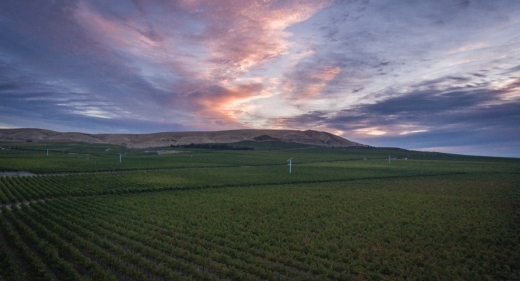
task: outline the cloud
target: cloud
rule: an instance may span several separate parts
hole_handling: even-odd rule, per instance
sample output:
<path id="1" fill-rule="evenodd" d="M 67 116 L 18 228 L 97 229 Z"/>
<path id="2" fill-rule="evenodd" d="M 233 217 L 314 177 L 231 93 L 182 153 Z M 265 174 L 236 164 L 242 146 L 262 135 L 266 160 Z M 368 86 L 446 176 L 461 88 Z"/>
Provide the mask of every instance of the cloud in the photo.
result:
<path id="1" fill-rule="evenodd" d="M 6 83 L 0 84 L 0 92 L 3 91 L 5 91 L 17 89 L 21 86 L 20 85 L 15 83 L 8 83 L 10 82 Z"/>
<path id="2" fill-rule="evenodd" d="M 258 96 L 264 88 L 261 84 L 244 84 L 233 87 L 226 87 L 222 85 L 200 90 L 192 93 L 187 97 L 192 107 L 198 115 L 203 116 L 205 120 L 218 120 L 218 125 L 233 123 L 237 123 L 235 106 L 239 103 L 247 101 Z"/>
<path id="3" fill-rule="evenodd" d="M 405 135 L 419 133 L 428 132 L 428 130 L 413 130 L 411 131 L 404 131 L 398 134 L 402 135 Z"/>
<path id="4" fill-rule="evenodd" d="M 77 20 L 92 36 L 112 50 L 156 65 L 158 64 L 172 67 L 175 74 L 182 76 L 196 74 L 195 79 L 203 79 L 212 83 L 218 83 L 228 79 L 232 79 L 287 52 L 289 44 L 286 39 L 290 34 L 284 31 L 286 27 L 308 18 L 318 10 L 327 5 L 326 1 L 249 2 L 239 1 L 222 1 L 218 3 L 198 1 L 182 1 L 178 2 L 154 1 L 145 6 L 142 1 L 134 1 L 139 12 L 135 13 L 129 8 L 123 9 L 119 6 L 102 3 L 81 1 L 75 13 Z M 153 17 L 142 17 L 142 14 L 153 15 Z M 187 58 L 178 60 L 179 56 Z M 155 6 L 161 10 L 151 8 Z M 156 16 L 160 20 L 153 20 Z"/>
<path id="5" fill-rule="evenodd" d="M 90 97 L 75 93 L 61 94 L 57 94 L 49 92 L 40 92 L 29 94 L 4 94 L 0 95 L 0 121 L 1 119 L 4 127 L 28 127 L 41 128 L 42 123 L 46 124 L 45 128 L 60 131 L 80 131 L 88 133 L 96 133 L 117 132 L 121 133 L 142 132 L 175 131 L 190 130 L 182 122 L 158 120 L 143 119 L 138 116 L 126 116 L 126 118 L 120 118 L 122 114 L 126 114 L 123 109 L 115 110 L 116 106 L 106 104 L 102 101 L 91 100 Z"/>
<path id="6" fill-rule="evenodd" d="M 331 66 L 326 66 L 322 67 L 318 67 L 313 69 L 306 69 L 299 71 L 292 75 L 292 77 L 286 80 L 282 86 L 283 92 L 287 99 L 292 99 L 297 101 L 295 102 L 301 102 L 310 99 L 322 96 L 325 94 L 325 88 L 341 71 L 339 67 Z"/>
<path id="7" fill-rule="evenodd" d="M 444 78 L 437 81 L 439 87 L 435 87 L 435 83 L 430 83 L 427 90 L 412 92 L 400 95 L 390 94 L 388 98 L 369 104 L 361 104 L 339 111 L 317 111 L 278 120 L 278 122 L 290 127 L 300 127 L 309 126 L 338 129 L 345 132 L 343 136 L 360 142 L 375 145 L 395 146 L 413 148 L 422 148 L 443 145 L 449 146 L 460 145 L 476 145 L 518 142 L 516 137 L 520 132 L 517 122 L 520 118 L 520 99 L 508 100 L 503 99 L 504 94 L 509 93 L 513 86 L 509 84 L 499 90 L 492 90 L 476 88 L 456 88 L 444 89 Z"/>
<path id="8" fill-rule="evenodd" d="M 314 13 L 328 4 L 327 1 L 246 2 L 242 1 L 222 1 L 217 5 L 200 1 L 183 1 L 176 3 L 164 1 L 153 1 L 161 10 L 151 10 L 152 4 L 145 5 L 140 1 L 134 2 L 137 12 L 101 2 L 91 2 L 81 1 L 75 13 L 76 19 L 86 32 L 105 48 L 126 58 L 126 67 L 135 69 L 141 78 L 153 87 L 172 92 L 169 96 L 159 95 L 161 102 L 175 107 L 179 104 L 186 105 L 203 120 L 222 118 L 216 123 L 223 124 L 235 124 L 237 108 L 232 107 L 248 100 L 257 85 L 250 85 L 239 82 L 245 75 L 260 68 L 266 63 L 287 53 L 291 43 L 286 39 L 291 35 L 284 29 L 297 22 L 308 19 Z M 326 80 L 326 69 L 322 69 L 323 73 L 316 73 L 316 79 Z M 318 80 L 317 85 L 309 85 L 308 94 L 321 87 Z M 141 17 L 152 14 L 162 21 L 160 25 L 149 17 Z M 266 93 L 267 84 L 260 96 L 269 96 L 274 93 Z"/>
<path id="9" fill-rule="evenodd" d="M 376 145 L 404 143 L 409 147 L 428 147 L 476 145 L 509 141 L 512 135 L 518 135 L 518 106 L 520 95 L 520 33 L 518 28 L 520 5 L 508 0 L 482 1 L 452 0 L 426 1 L 313 1 L 309 0 L 263 1 L 136 0 L 124 2 L 96 0 L 4 0 L 0 9 L 0 114 L 3 126 L 64 127 L 91 130 L 149 130 L 145 124 L 157 129 L 222 129 L 272 126 L 276 128 L 324 129 Z"/>
<path id="10" fill-rule="evenodd" d="M 332 63 L 341 70 L 329 89 L 320 96 L 324 99 L 331 99 L 330 104 L 347 107 L 358 102 L 374 102 L 378 97 L 378 93 L 386 94 L 390 88 L 402 89 L 416 85 L 418 81 L 453 78 L 446 82 L 446 88 L 452 87 L 454 83 L 462 84 L 476 81 L 459 74 L 473 73 L 477 70 L 492 67 L 508 68 L 514 66 L 514 62 L 520 59 L 518 52 L 514 51 L 519 45 L 517 38 L 518 32 L 513 30 L 515 14 L 520 10 L 519 5 L 510 5 L 510 1 L 428 1 L 403 3 L 392 1 L 352 1 L 348 2 L 338 2 L 320 11 L 310 19 L 287 29 L 295 33 L 295 41 L 312 47 L 314 52 L 297 63 L 285 84 L 297 84 L 301 82 L 299 72 L 311 71 L 317 67 Z M 501 70 L 493 69 L 485 76 L 480 76 L 483 83 L 493 79 Z"/>
<path id="11" fill-rule="evenodd" d="M 509 78 L 503 85 L 501 89 L 498 89 L 502 92 L 501 93 L 499 97 L 503 100 L 519 100 L 520 98 L 520 77 L 517 78 Z"/>
<path id="12" fill-rule="evenodd" d="M 212 75 L 221 76 L 223 67 L 226 71 L 232 70 L 234 75 L 241 74 L 250 69 L 288 52 L 289 42 L 285 39 L 291 35 L 284 30 L 289 26 L 307 19 L 314 13 L 329 3 L 325 1 L 296 1 L 274 2 L 258 2 L 228 1 L 220 4 L 218 9 L 211 13 L 210 22 L 210 27 L 205 33 L 209 51 L 209 61 L 215 64 Z"/>

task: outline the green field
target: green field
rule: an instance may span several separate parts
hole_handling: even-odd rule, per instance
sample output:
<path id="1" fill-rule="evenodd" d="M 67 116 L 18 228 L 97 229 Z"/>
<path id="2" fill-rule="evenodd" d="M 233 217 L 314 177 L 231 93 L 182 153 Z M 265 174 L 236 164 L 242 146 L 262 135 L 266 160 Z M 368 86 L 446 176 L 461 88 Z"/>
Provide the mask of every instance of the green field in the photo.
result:
<path id="1" fill-rule="evenodd" d="M 38 174 L 30 177 L 0 176 L 0 280 L 520 280 L 520 159 L 464 156 L 393 149 L 358 148 L 324 148 L 272 142 L 245 142 L 235 145 L 256 148 L 252 151 L 169 148 L 154 149 L 184 151 L 176 154 L 157 154 L 148 149 L 129 149 L 119 146 L 72 144 L 0 143 L 0 171 L 25 171 Z M 286 160 L 292 157 L 293 167 L 290 175 Z M 119 152 L 124 155 L 119 163 Z"/>

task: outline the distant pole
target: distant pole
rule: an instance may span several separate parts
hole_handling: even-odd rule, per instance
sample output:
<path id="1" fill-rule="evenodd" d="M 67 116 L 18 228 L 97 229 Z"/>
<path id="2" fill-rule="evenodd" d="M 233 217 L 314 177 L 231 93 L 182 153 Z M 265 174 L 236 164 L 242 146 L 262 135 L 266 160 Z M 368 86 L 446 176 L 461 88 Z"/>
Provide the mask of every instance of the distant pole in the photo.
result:
<path id="1" fill-rule="evenodd" d="M 120 158 L 119 156 L 120 164 L 121 162 L 122 154 L 120 152 L 119 154 Z"/>
<path id="2" fill-rule="evenodd" d="M 46 151 L 46 155 L 48 156 L 49 150 L 48 148 Z"/>
<path id="3" fill-rule="evenodd" d="M 290 169 L 289 170 L 291 174 L 292 172 L 292 159 L 294 158 L 289 158 L 291 159 L 286 160 L 290 163 L 288 164 Z"/>
<path id="4" fill-rule="evenodd" d="M 389 160 L 388 158 L 390 164 L 391 162 L 391 156 L 389 154 Z"/>

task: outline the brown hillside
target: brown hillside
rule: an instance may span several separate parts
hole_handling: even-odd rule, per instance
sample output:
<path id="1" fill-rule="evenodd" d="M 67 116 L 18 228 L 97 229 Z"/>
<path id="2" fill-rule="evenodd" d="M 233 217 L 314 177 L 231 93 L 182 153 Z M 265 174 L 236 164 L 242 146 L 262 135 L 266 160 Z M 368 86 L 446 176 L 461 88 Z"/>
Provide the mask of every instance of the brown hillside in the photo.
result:
<path id="1" fill-rule="evenodd" d="M 213 143 L 233 143 L 247 140 L 252 141 L 267 141 L 280 140 L 286 142 L 290 142 L 321 146 L 347 147 L 356 146 L 366 146 L 326 132 L 315 131 L 309 130 L 305 131 L 291 130 L 259 130 L 253 129 L 199 132 L 169 132 L 146 134 L 89 134 L 74 132 L 70 132 L 62 133 L 49 130 L 37 129 L 23 128 L 21 129 L 0 129 L 0 141 L 5 141 L 24 142 L 28 140 L 35 142 L 69 142 L 100 143 L 124 145 L 130 148 L 162 147 L 173 145 Z"/>

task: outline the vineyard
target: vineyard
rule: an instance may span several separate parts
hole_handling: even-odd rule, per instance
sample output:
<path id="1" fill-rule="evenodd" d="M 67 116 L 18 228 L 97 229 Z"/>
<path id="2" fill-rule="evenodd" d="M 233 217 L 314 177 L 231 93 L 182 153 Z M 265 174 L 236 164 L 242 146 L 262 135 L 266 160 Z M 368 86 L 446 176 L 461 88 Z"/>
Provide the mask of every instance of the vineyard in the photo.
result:
<path id="1" fill-rule="evenodd" d="M 359 150 L 298 147 L 294 150 L 215 151 L 203 149 L 163 155 L 130 150 L 120 164 L 115 151 L 107 155 L 102 147 L 58 145 L 52 148 L 56 152 L 47 156 L 39 146 L 32 144 L 22 148 L 0 151 L 1 170 L 22 170 L 38 174 L 26 177 L 0 176 L 0 280 L 520 280 L 520 161 L 516 159 L 473 157 L 383 149 Z M 294 156 L 293 174 L 289 174 L 286 160 Z M 86 163 L 86 154 L 98 164 Z M 396 156 L 389 164 L 389 151 Z"/>

